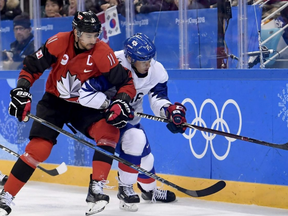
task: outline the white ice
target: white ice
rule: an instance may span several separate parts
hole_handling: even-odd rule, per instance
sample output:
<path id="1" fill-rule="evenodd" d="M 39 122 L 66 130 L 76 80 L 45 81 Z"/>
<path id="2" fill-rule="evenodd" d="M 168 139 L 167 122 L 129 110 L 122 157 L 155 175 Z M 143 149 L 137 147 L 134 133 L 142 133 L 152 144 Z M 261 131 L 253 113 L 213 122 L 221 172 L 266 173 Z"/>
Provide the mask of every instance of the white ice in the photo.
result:
<path id="1" fill-rule="evenodd" d="M 106 206 L 105 210 L 95 215 L 99 216 L 115 216 L 113 215 L 122 216 L 188 216 L 265 216 L 269 215 L 274 216 L 288 216 L 288 210 L 282 209 L 245 205 L 225 203 L 201 200 L 194 198 L 177 198 L 177 201 L 168 204 L 160 203 L 152 203 L 142 200 L 139 205 L 139 210 L 136 212 L 128 212 L 120 210 L 118 206 L 119 202 L 116 196 L 116 190 L 104 190 L 105 193 L 110 195 L 110 203 Z M 15 205 L 12 208 L 12 213 L 8 216 L 85 216 L 86 204 L 85 200 L 87 192 L 87 187 L 68 186 L 64 185 L 30 181 L 25 186 L 17 195 L 14 201 Z"/>

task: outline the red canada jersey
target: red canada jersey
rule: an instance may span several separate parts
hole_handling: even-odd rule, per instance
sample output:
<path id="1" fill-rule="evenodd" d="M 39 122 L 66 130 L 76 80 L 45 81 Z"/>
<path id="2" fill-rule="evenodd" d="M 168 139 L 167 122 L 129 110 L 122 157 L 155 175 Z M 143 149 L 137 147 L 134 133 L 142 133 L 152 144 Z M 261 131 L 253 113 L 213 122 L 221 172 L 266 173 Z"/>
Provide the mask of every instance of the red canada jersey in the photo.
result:
<path id="1" fill-rule="evenodd" d="M 118 93 L 124 93 L 128 94 L 131 100 L 135 96 L 136 92 L 133 82 L 131 72 L 120 64 L 119 63 L 112 49 L 106 44 L 98 39 L 96 44 L 92 49 L 76 55 L 74 45 L 75 41 L 73 32 L 68 32 L 58 33 L 47 40 L 45 44 L 38 50 L 24 59 L 24 66 L 20 73 L 19 78 L 26 78 L 32 85 L 36 79 L 38 79 L 46 69 L 51 68 L 46 85 L 46 91 L 59 97 L 69 101 L 76 101 L 79 95 L 78 92 L 83 82 L 92 77 L 104 75 L 109 82 L 116 87 Z"/>

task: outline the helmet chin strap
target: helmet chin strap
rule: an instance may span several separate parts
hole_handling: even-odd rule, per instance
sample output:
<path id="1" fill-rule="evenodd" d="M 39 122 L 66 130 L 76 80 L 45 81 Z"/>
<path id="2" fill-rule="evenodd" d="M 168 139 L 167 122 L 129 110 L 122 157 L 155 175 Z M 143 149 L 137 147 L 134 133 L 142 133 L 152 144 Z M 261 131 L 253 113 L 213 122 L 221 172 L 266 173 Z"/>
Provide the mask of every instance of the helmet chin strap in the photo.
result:
<path id="1" fill-rule="evenodd" d="M 83 50 L 79 47 L 79 37 L 76 38 L 78 38 L 77 42 L 75 39 L 75 48 L 79 50 Z"/>
<path id="2" fill-rule="evenodd" d="M 79 47 L 78 41 L 75 41 L 75 46 L 77 49 L 81 49 Z"/>
<path id="3" fill-rule="evenodd" d="M 79 46 L 79 38 L 81 37 L 82 33 L 81 31 L 80 33 L 80 31 L 76 29 L 77 31 L 76 35 L 75 36 L 75 48 L 80 51 L 80 53 L 87 50 L 88 49 L 83 48 L 85 49 L 81 49 Z M 77 37 L 77 41 L 76 39 Z"/>
<path id="4" fill-rule="evenodd" d="M 73 29 L 76 30 L 76 35 L 74 30 L 75 43 L 74 44 L 76 49 L 80 49 L 79 47 L 79 43 L 78 43 L 80 35 L 81 37 L 81 32 L 79 35 L 79 31 L 77 29 Z M 77 37 L 77 41 L 76 39 Z"/>

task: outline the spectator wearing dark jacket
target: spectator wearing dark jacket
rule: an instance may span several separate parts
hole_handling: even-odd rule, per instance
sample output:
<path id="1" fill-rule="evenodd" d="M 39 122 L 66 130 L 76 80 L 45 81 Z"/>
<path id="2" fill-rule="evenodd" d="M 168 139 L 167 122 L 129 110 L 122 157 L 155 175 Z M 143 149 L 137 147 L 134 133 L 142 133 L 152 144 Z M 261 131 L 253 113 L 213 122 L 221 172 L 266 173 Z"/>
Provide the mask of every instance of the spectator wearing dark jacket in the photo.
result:
<path id="1" fill-rule="evenodd" d="M 20 6 L 19 0 L 0 0 L 0 6 L 1 16 L 1 20 L 13 20 L 16 16 L 21 14 L 22 12 Z"/>
<path id="2" fill-rule="evenodd" d="M 31 32 L 31 24 L 29 16 L 26 12 L 22 14 L 17 16 L 13 19 L 13 25 L 14 35 L 16 40 L 10 44 L 10 50 L 8 51 L 3 51 L 2 54 L 3 61 L 5 61 L 7 68 L 5 69 L 18 69 L 22 68 L 23 64 L 22 63 L 25 57 L 28 55 L 33 53 L 35 49 L 34 48 L 34 37 L 32 33 Z"/>

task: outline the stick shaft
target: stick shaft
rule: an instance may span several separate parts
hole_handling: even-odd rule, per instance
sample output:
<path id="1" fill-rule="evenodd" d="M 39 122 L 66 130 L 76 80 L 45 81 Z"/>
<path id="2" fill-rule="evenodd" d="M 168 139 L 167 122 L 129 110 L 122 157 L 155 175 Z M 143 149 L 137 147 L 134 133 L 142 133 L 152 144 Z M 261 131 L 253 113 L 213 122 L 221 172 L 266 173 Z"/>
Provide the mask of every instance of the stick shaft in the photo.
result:
<path id="1" fill-rule="evenodd" d="M 243 136 L 226 132 L 220 131 L 213 129 L 203 127 L 195 125 L 190 124 L 188 123 L 184 123 L 183 126 L 189 127 L 189 128 L 197 130 L 211 133 L 223 136 L 240 140 L 257 144 L 274 148 L 276 148 L 284 150 L 288 150 L 288 143 L 280 144 L 272 143 L 259 140 Z M 148 119 L 152 120 L 157 121 L 168 123 L 170 122 L 168 119 L 147 114 L 142 113 L 134 112 L 134 115 L 139 117 Z"/>
<path id="2" fill-rule="evenodd" d="M 150 177 L 176 189 L 190 196 L 195 197 L 200 197 L 209 195 L 217 192 L 223 189 L 226 185 L 227 184 L 223 181 L 219 181 L 213 185 L 207 188 L 205 188 L 201 190 L 189 190 L 181 187 L 165 179 L 134 164 L 111 153 L 97 146 L 96 146 L 74 134 L 70 133 L 67 131 L 49 122 L 30 113 L 26 115 L 36 121 L 54 130 L 83 144 L 111 158 L 132 168 Z"/>

